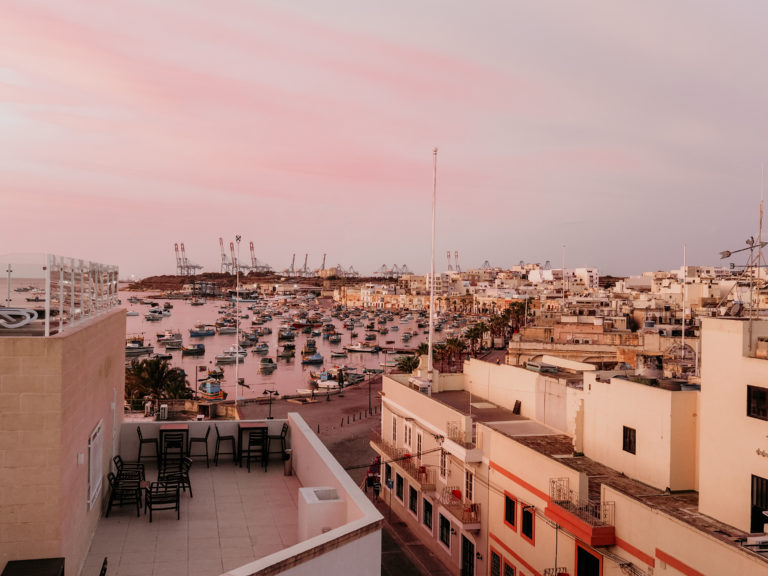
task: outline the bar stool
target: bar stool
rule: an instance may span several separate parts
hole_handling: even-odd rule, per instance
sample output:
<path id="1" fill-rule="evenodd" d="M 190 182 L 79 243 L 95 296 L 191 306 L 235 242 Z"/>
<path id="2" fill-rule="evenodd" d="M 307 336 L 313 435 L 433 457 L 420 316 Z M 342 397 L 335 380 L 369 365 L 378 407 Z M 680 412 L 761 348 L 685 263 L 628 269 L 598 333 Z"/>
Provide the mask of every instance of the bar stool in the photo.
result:
<path id="1" fill-rule="evenodd" d="M 154 444 L 156 453 L 156 456 L 159 462 L 160 452 L 158 438 L 144 438 L 142 432 L 141 427 L 137 425 L 137 432 L 139 440 L 139 446 L 138 453 L 137 462 L 141 462 L 142 446 L 145 444 Z"/>
<path id="2" fill-rule="evenodd" d="M 189 441 L 188 454 L 192 458 L 192 443 L 200 443 L 204 445 L 205 451 L 206 467 L 209 467 L 208 442 L 210 431 L 210 426 L 209 424 L 205 435 L 201 437 L 190 437 Z"/>
<path id="3" fill-rule="evenodd" d="M 231 441 L 232 451 L 231 453 L 235 462 L 237 462 L 237 449 L 236 440 L 234 435 L 228 435 L 222 436 L 219 431 L 217 423 L 215 425 L 216 433 L 217 437 L 216 442 L 214 462 L 215 466 L 219 465 L 218 464 L 218 459 L 220 454 L 230 454 L 230 452 L 224 452 L 220 451 L 220 446 L 222 442 Z"/>
<path id="4" fill-rule="evenodd" d="M 271 445 L 272 440 L 279 440 L 281 445 L 281 449 L 280 451 L 281 455 L 284 455 L 286 450 L 286 437 L 289 427 L 287 422 L 284 422 L 281 429 L 281 433 L 278 435 L 268 435 L 268 452 L 270 455 L 273 451 Z"/>

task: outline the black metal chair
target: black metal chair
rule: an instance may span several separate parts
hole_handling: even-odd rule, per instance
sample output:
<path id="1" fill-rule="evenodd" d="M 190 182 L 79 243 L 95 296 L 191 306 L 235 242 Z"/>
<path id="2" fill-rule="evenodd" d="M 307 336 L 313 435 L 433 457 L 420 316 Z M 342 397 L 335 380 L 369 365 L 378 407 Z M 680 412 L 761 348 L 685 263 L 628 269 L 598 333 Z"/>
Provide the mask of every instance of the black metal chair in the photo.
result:
<path id="1" fill-rule="evenodd" d="M 139 448 L 138 453 L 137 462 L 141 462 L 142 448 L 144 444 L 153 444 L 155 447 L 156 456 L 159 461 L 160 454 L 159 443 L 158 438 L 144 438 L 140 426 L 137 426 L 137 432 L 139 440 Z"/>
<path id="2" fill-rule="evenodd" d="M 228 435 L 222 436 L 219 431 L 217 424 L 215 424 L 216 434 L 217 435 L 216 442 L 214 462 L 215 466 L 219 465 L 218 464 L 218 459 L 220 454 L 230 454 L 230 452 L 224 452 L 220 451 L 220 447 L 223 442 L 231 441 L 232 445 L 232 450 L 231 454 L 233 455 L 234 462 L 237 462 L 237 445 L 236 440 L 234 435 Z"/>
<path id="3" fill-rule="evenodd" d="M 170 466 L 161 471 L 158 476 L 158 481 L 177 484 L 184 492 L 189 487 L 190 497 L 193 497 L 190 479 L 189 475 L 189 471 L 192 465 L 192 461 L 190 457 L 185 457 L 179 462 L 178 466 Z"/>
<path id="4" fill-rule="evenodd" d="M 133 479 L 128 479 L 118 480 L 114 473 L 108 472 L 107 477 L 111 490 L 108 506 L 105 517 L 109 517 L 113 504 L 117 503 L 120 506 L 127 503 L 135 503 L 137 512 L 137 516 L 140 516 L 141 494 L 140 481 Z"/>
<path id="5" fill-rule="evenodd" d="M 268 435 L 268 448 L 267 450 L 268 454 L 273 453 L 271 449 L 271 444 L 273 440 L 277 441 L 278 439 L 280 442 L 280 454 L 284 457 L 286 449 L 286 437 L 289 427 L 287 422 L 284 422 L 282 426 L 280 434 Z"/>
<path id="6" fill-rule="evenodd" d="M 162 451 L 162 461 L 161 468 L 166 466 L 170 460 L 179 463 L 185 455 L 186 442 L 185 441 L 185 436 L 183 432 L 167 432 L 163 434 Z"/>
<path id="7" fill-rule="evenodd" d="M 105 557 L 103 561 L 99 576 L 106 576 L 108 567 L 108 557 Z"/>
<path id="8" fill-rule="evenodd" d="M 124 462 L 119 454 L 113 457 L 113 462 L 116 469 L 116 475 L 118 480 L 127 479 L 132 479 L 140 481 L 145 481 L 145 473 L 144 464 L 137 462 Z"/>
<path id="9" fill-rule="evenodd" d="M 188 451 L 188 455 L 192 458 L 192 447 L 193 443 L 202 443 L 205 449 L 205 453 L 206 467 L 210 467 L 209 466 L 208 439 L 210 434 L 210 426 L 209 424 L 205 435 L 201 437 L 190 437 L 189 442 Z"/>
<path id="10" fill-rule="evenodd" d="M 146 495 L 146 502 L 145 513 L 149 509 L 149 521 L 152 523 L 153 511 L 160 510 L 171 510 L 175 509 L 177 512 L 177 520 L 180 519 L 180 495 L 179 484 L 171 482 L 152 482 Z"/>
<path id="11" fill-rule="evenodd" d="M 268 431 L 266 427 L 263 428 L 257 428 L 249 431 L 248 436 L 248 441 L 246 447 L 243 451 L 243 456 L 246 457 L 248 473 L 250 471 L 250 466 L 252 457 L 257 462 L 260 458 L 264 465 L 265 472 L 267 470 L 268 458 L 267 450 L 268 442 Z"/>

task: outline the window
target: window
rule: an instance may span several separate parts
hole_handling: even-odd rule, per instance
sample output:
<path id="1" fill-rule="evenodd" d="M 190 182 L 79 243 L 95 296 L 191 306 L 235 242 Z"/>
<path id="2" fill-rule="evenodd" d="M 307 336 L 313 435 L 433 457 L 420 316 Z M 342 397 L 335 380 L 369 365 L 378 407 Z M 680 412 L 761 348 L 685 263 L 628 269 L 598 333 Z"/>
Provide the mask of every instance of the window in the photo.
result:
<path id="1" fill-rule="evenodd" d="M 599 576 L 601 573 L 601 567 L 602 557 L 595 555 L 590 551 L 577 544 L 576 557 L 576 576 Z"/>
<path id="2" fill-rule="evenodd" d="M 751 477 L 752 490 L 751 493 L 751 532 L 756 533 L 763 532 L 764 524 L 768 523 L 768 519 L 764 513 L 768 508 L 768 480 L 759 476 L 753 475 Z"/>
<path id="3" fill-rule="evenodd" d="M 426 499 L 423 499 L 423 516 L 422 520 L 424 525 L 429 529 L 432 530 L 432 509 L 433 511 L 432 503 Z"/>
<path id="4" fill-rule="evenodd" d="M 509 495 L 505 493 L 505 500 L 504 521 L 506 525 L 514 530 L 517 530 L 516 523 L 516 513 L 517 503 L 516 499 Z"/>
<path id="5" fill-rule="evenodd" d="M 90 435 L 88 445 L 89 484 L 88 505 L 89 510 L 96 504 L 102 488 L 103 472 L 102 467 L 103 445 L 103 420 L 99 422 Z"/>
<path id="6" fill-rule="evenodd" d="M 764 420 L 768 420 L 768 389 L 754 386 L 748 386 L 747 389 L 748 393 L 747 404 L 747 416 Z"/>
<path id="7" fill-rule="evenodd" d="M 421 464 L 422 452 L 422 433 L 418 431 L 417 435 L 416 452 L 416 457 L 418 461 L 419 464 Z"/>
<path id="8" fill-rule="evenodd" d="M 395 484 L 396 491 L 396 495 L 399 500 L 403 501 L 404 491 L 404 482 L 403 478 L 400 474 L 396 474 L 396 486 Z"/>
<path id="9" fill-rule="evenodd" d="M 397 417 L 393 415 L 392 420 L 392 441 L 393 445 L 397 446 Z"/>
<path id="10" fill-rule="evenodd" d="M 623 428 L 623 450 L 632 454 L 636 454 L 636 430 L 625 426 Z"/>
<path id="11" fill-rule="evenodd" d="M 491 551 L 490 572 L 490 576 L 501 576 L 501 558 L 495 551 Z"/>
<path id="12" fill-rule="evenodd" d="M 465 470 L 465 494 L 467 502 L 473 502 L 473 473 L 469 470 Z"/>
<path id="13" fill-rule="evenodd" d="M 528 505 L 522 506 L 521 519 L 521 535 L 533 545 L 535 541 L 535 526 L 534 522 L 535 516 L 535 507 Z"/>
<path id="14" fill-rule="evenodd" d="M 404 429 L 404 443 L 406 446 L 411 447 L 412 443 L 412 426 L 410 423 L 406 423 Z"/>
<path id="15" fill-rule="evenodd" d="M 386 463 L 385 464 L 385 482 L 388 483 L 392 480 L 392 468 L 390 464 Z"/>
<path id="16" fill-rule="evenodd" d="M 504 563 L 504 576 L 515 576 L 515 571 L 514 567 L 509 564 L 505 562 Z"/>
<path id="17" fill-rule="evenodd" d="M 447 459 L 447 455 L 445 450 L 441 449 L 440 453 L 439 468 L 439 473 L 441 478 L 446 478 Z"/>
<path id="18" fill-rule="evenodd" d="M 439 541 L 449 548 L 450 548 L 450 529 L 451 531 L 450 521 L 446 517 L 439 513 Z"/>
<path id="19" fill-rule="evenodd" d="M 418 491 L 411 486 L 409 486 L 409 510 L 417 515 L 418 513 Z"/>

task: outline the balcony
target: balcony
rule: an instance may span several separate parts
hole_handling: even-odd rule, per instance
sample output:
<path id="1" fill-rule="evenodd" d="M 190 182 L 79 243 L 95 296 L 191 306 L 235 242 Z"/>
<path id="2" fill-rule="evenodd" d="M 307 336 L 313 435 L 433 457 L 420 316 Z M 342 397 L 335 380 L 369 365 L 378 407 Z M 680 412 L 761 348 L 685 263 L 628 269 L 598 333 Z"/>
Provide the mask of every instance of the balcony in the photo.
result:
<path id="1" fill-rule="evenodd" d="M 440 498 L 440 502 L 444 509 L 452 515 L 463 530 L 476 532 L 481 529 L 480 516 L 480 504 L 472 502 L 462 497 L 461 489 L 457 486 L 446 486 L 443 490 Z"/>
<path id="2" fill-rule="evenodd" d="M 569 489 L 568 478 L 552 478 L 550 482 L 550 502 L 545 509 L 546 516 L 591 546 L 609 546 L 615 544 L 614 512 L 614 502 L 593 502 L 579 498 L 575 492 Z"/>
<path id="3" fill-rule="evenodd" d="M 390 462 L 401 468 L 410 479 L 412 484 L 419 487 L 422 492 L 434 492 L 436 488 L 436 478 L 435 469 L 422 464 L 418 459 L 410 454 L 406 449 L 398 448 L 382 438 L 377 432 L 371 431 L 371 442 L 376 450 L 385 455 Z"/>

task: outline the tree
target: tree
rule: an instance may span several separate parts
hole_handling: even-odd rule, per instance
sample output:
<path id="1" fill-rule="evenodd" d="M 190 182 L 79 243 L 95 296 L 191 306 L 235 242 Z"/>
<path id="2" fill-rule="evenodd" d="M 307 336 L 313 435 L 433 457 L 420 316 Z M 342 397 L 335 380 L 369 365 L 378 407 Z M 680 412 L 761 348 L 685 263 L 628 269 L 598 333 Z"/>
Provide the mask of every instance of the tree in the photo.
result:
<path id="1" fill-rule="evenodd" d="M 462 339 L 456 338 L 449 338 L 446 342 L 446 352 L 449 358 L 451 364 L 454 368 L 454 371 L 459 371 L 458 368 L 461 364 L 463 353 L 466 348 L 466 344 Z"/>
<path id="2" fill-rule="evenodd" d="M 422 342 L 417 346 L 416 351 L 417 356 L 421 356 L 429 354 L 428 353 L 428 343 L 426 342 Z"/>
<path id="3" fill-rule="evenodd" d="M 407 356 L 401 356 L 396 359 L 396 362 L 398 371 L 405 373 L 411 373 L 415 371 L 419 366 L 420 362 L 420 356 L 405 355 Z"/>
<path id="4" fill-rule="evenodd" d="M 465 336 L 469 342 L 470 346 L 470 352 L 473 356 L 475 354 L 478 341 L 482 339 L 482 332 L 477 324 L 466 330 Z"/>
<path id="5" fill-rule="evenodd" d="M 141 396 L 152 395 L 158 398 L 174 399 L 193 398 L 194 391 L 188 387 L 185 374 L 182 369 L 170 366 L 166 360 L 157 358 L 148 358 L 144 359 L 133 359 L 126 368 L 125 383 L 125 390 L 126 398 L 130 399 L 136 395 Z"/>

